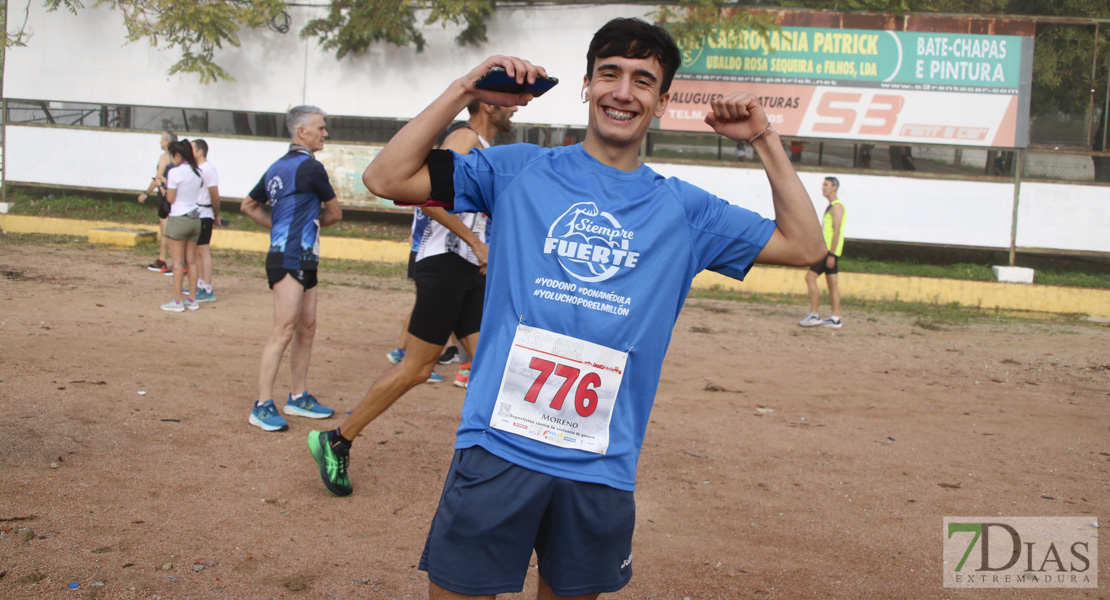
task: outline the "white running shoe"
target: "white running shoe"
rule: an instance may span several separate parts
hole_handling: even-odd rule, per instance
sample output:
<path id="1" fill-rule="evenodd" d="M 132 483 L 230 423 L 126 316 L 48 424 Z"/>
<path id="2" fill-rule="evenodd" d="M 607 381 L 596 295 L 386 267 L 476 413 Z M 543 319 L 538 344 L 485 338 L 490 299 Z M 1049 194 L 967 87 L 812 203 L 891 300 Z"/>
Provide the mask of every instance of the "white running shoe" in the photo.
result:
<path id="1" fill-rule="evenodd" d="M 805 318 L 798 322 L 799 325 L 803 327 L 811 327 L 821 325 L 822 321 L 817 313 L 809 313 Z"/>
<path id="2" fill-rule="evenodd" d="M 838 329 L 842 327 L 842 322 L 840 318 L 831 316 L 823 320 L 819 324 L 825 327 L 836 328 Z"/>

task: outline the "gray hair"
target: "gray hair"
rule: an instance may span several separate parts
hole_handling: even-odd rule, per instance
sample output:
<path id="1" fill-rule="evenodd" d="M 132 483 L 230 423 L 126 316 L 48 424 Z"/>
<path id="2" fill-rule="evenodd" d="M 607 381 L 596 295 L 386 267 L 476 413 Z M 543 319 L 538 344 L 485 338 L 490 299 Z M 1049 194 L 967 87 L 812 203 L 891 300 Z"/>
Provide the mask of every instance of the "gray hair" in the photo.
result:
<path id="1" fill-rule="evenodd" d="M 178 137 L 173 131 L 169 130 L 164 130 L 163 135 L 168 142 L 174 142 L 178 141 Z"/>
<path id="2" fill-rule="evenodd" d="M 304 125 L 307 120 L 311 115 L 318 114 L 326 117 L 326 113 L 318 107 L 309 105 L 301 105 L 291 108 L 288 112 L 286 118 L 286 126 L 291 137 L 295 137 L 296 133 L 298 127 Z"/>

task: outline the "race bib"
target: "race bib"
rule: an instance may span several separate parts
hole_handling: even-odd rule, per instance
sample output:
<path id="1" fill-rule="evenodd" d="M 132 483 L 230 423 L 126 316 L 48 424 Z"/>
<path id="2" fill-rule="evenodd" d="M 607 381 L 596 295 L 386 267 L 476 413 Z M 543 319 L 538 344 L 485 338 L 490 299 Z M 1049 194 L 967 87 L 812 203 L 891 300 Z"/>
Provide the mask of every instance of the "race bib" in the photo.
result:
<path id="1" fill-rule="evenodd" d="M 513 341 L 490 423 L 491 427 L 557 446 L 605 454 L 609 444 L 609 429 L 617 395 L 623 378 L 628 354 L 573 337 L 519 324 Z"/>

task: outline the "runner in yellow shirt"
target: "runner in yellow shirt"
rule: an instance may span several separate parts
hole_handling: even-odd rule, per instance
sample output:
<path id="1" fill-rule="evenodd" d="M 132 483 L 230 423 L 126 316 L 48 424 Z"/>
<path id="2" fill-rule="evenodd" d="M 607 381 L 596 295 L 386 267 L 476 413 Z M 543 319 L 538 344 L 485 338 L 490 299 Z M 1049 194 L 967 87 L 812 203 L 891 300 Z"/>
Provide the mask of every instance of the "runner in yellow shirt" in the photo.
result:
<path id="1" fill-rule="evenodd" d="M 798 324 L 803 327 L 822 326 L 841 329 L 842 323 L 840 316 L 840 293 L 838 285 L 838 263 L 844 246 L 844 228 L 846 220 L 846 211 L 843 203 L 838 197 L 839 180 L 834 177 L 826 177 L 822 184 L 822 194 L 829 202 L 823 217 L 824 240 L 829 251 L 827 257 L 811 267 L 806 274 L 806 281 L 810 302 L 810 313 Z M 820 297 L 817 281 L 822 272 L 826 275 L 832 314 L 827 318 L 822 320 L 818 314 Z"/>

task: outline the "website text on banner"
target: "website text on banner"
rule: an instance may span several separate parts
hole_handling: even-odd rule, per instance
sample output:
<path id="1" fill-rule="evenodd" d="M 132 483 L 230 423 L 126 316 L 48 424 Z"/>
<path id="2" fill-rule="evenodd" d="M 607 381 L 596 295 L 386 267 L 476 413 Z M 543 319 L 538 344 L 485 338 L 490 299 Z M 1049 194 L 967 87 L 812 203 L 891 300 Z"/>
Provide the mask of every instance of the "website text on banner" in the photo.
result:
<path id="1" fill-rule="evenodd" d="M 672 98 L 659 124 L 661 129 L 679 131 L 710 131 L 703 121 L 710 99 L 741 90 L 756 92 L 774 127 L 787 136 L 997 147 L 1027 147 L 1033 49 L 1033 37 L 1004 35 L 783 27 L 765 39 L 752 30 L 723 31 L 708 37 L 698 48 L 683 48 L 683 63 L 672 84 Z"/>

